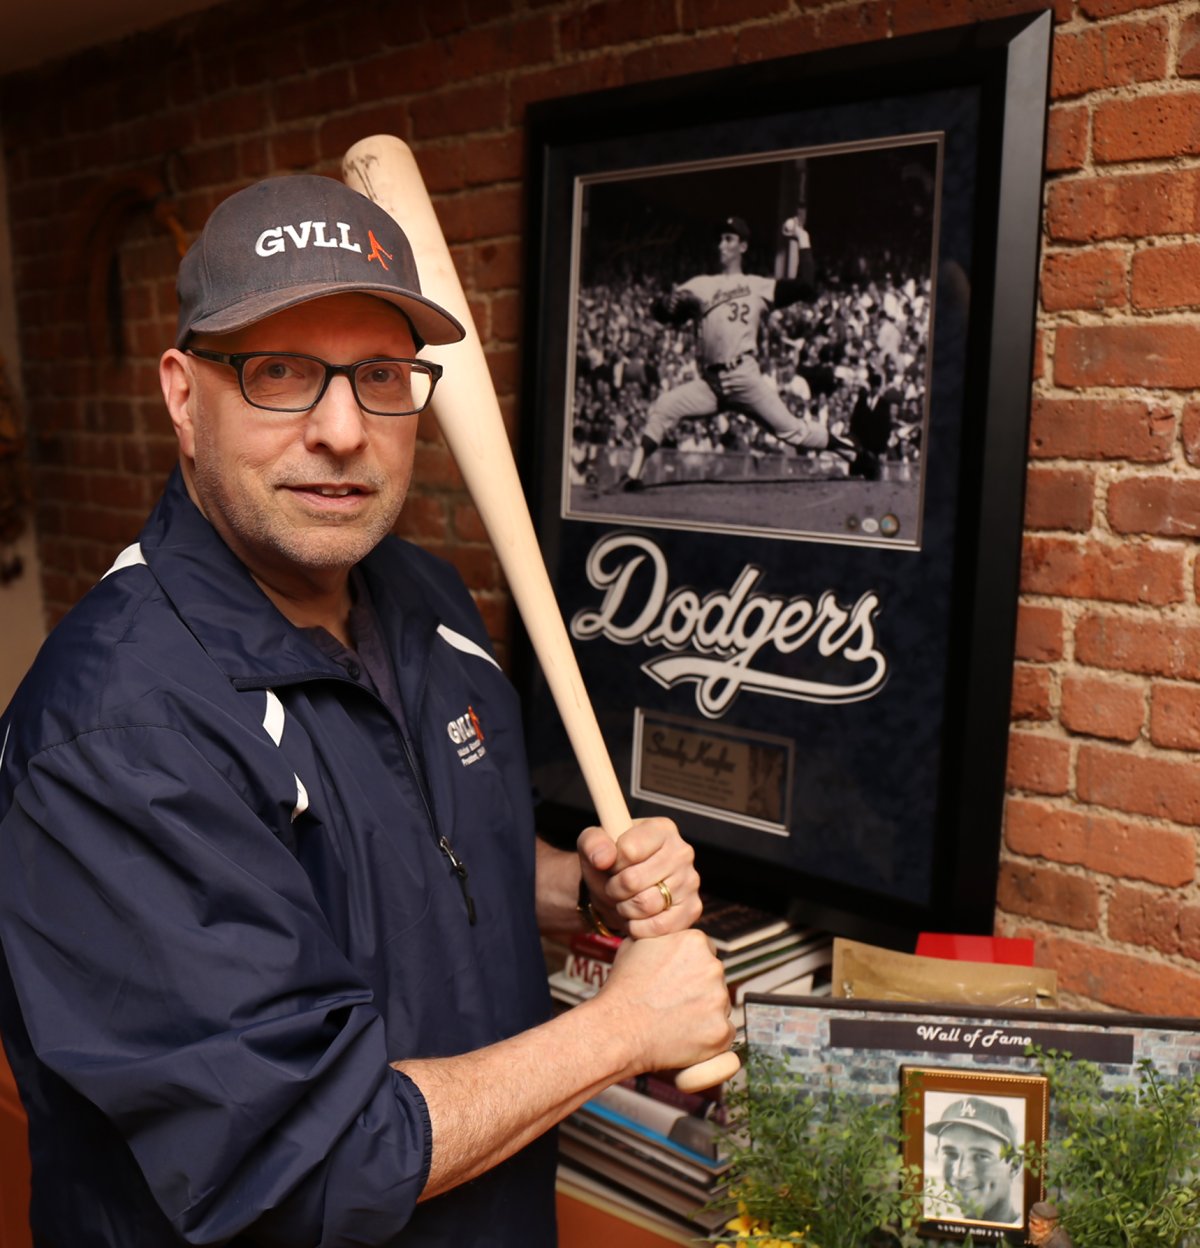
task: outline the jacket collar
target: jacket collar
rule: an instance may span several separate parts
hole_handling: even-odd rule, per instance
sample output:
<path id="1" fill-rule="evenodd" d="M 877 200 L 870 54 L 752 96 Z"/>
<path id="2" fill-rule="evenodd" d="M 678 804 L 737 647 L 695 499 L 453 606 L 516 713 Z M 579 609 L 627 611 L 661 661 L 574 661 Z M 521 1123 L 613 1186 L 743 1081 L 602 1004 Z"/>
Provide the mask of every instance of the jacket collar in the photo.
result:
<path id="1" fill-rule="evenodd" d="M 192 501 L 177 466 L 140 536 L 142 554 L 161 587 L 208 655 L 237 687 L 248 688 L 282 685 L 315 678 L 344 678 L 344 672 L 281 614 Z M 384 627 L 399 625 L 407 661 L 427 652 L 437 622 L 424 603 L 424 596 L 395 549 L 400 544 L 389 537 L 361 563 Z"/>

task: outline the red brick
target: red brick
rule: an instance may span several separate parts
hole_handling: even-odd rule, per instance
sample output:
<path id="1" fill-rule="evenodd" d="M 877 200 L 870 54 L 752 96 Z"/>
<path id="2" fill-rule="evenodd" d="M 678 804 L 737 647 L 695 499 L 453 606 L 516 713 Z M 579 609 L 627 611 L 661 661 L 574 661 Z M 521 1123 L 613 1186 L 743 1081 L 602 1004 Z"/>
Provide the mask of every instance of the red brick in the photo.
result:
<path id="1" fill-rule="evenodd" d="M 1036 733 L 1013 730 L 1009 736 L 1006 781 L 1009 788 L 1051 795 L 1061 795 L 1067 792 L 1070 781 L 1070 743 L 1063 739 Z"/>
<path id="2" fill-rule="evenodd" d="M 1200 402 L 1189 402 L 1184 406 L 1181 425 L 1181 436 L 1184 453 L 1188 462 L 1194 466 L 1200 466 Z"/>
<path id="3" fill-rule="evenodd" d="M 1079 10 L 1083 16 L 1096 20 L 1129 13 L 1143 9 L 1156 8 L 1173 3 L 1173 0 L 1079 0 Z"/>
<path id="4" fill-rule="evenodd" d="M 317 158 L 316 136 L 314 130 L 306 125 L 271 135 L 269 142 L 270 158 L 275 171 L 307 171 L 311 169 Z"/>
<path id="5" fill-rule="evenodd" d="M 1183 17 L 1178 36 L 1176 74 L 1182 78 L 1200 77 L 1200 14 L 1194 13 Z"/>
<path id="6" fill-rule="evenodd" d="M 448 530 L 445 502 L 440 497 L 426 495 L 422 496 L 412 491 L 406 501 L 395 529 L 399 535 L 421 542 L 440 542 L 445 540 Z"/>
<path id="7" fill-rule="evenodd" d="M 452 73 L 448 74 L 444 46 L 437 43 L 425 43 L 417 55 L 410 47 L 366 59 L 357 60 L 352 67 L 355 97 L 362 104 L 409 99 L 418 99 L 454 80 Z"/>
<path id="8" fill-rule="evenodd" d="M 483 83 L 443 89 L 414 100 L 410 104 L 414 138 L 418 140 L 490 130 L 509 121 L 505 86 L 497 83 Z"/>
<path id="9" fill-rule="evenodd" d="M 1166 461 L 1171 457 L 1176 428 L 1174 416 L 1169 410 L 1132 399 L 1058 399 L 1036 398 L 1032 406 L 1030 441 L 1030 454 L 1036 458 L 1066 458 L 1092 460 L 1128 460 L 1145 463 Z"/>
<path id="10" fill-rule="evenodd" d="M 1047 172 L 1066 172 L 1084 168 L 1088 150 L 1090 111 L 1086 105 L 1073 106 L 1055 106 L 1050 109 L 1047 126 L 1045 163 Z"/>
<path id="11" fill-rule="evenodd" d="M 1108 934 L 1112 940 L 1148 947 L 1170 956 L 1182 956 L 1195 961 L 1200 959 L 1200 905 L 1187 902 L 1178 895 L 1120 884 L 1114 891 L 1108 906 Z"/>
<path id="12" fill-rule="evenodd" d="M 574 14 L 560 19 L 560 36 L 563 51 L 569 53 L 611 48 L 615 45 L 662 38 L 680 31 L 673 0 L 605 0 L 580 7 Z"/>
<path id="13" fill-rule="evenodd" d="M 825 48 L 846 46 L 851 44 L 890 37 L 890 15 L 887 5 L 872 0 L 826 9 L 817 16 L 816 46 Z"/>
<path id="14" fill-rule="evenodd" d="M 1056 22 L 1066 22 L 1071 16 L 1071 0 L 1054 0 L 1050 6 L 1030 3 L 1026 0 L 895 0 L 893 17 L 894 35 L 903 35 L 951 25 L 963 25 L 1048 7 L 1053 7 Z"/>
<path id="15" fill-rule="evenodd" d="M 1111 483 L 1108 493 L 1108 518 L 1114 532 L 1152 534 L 1162 536 L 1195 536 L 1200 534 L 1200 480 L 1180 477 L 1151 476 L 1125 478 Z"/>
<path id="16" fill-rule="evenodd" d="M 1064 653 L 1064 618 L 1061 608 L 1020 604 L 1018 610 L 1015 647 L 1016 658 L 1038 662 L 1052 662 L 1062 658 Z"/>
<path id="17" fill-rule="evenodd" d="M 721 26 L 744 24 L 748 21 L 786 14 L 790 7 L 787 0 L 682 0 L 683 28 L 688 31 Z"/>
<path id="18" fill-rule="evenodd" d="M 601 54 L 582 62 L 556 65 L 548 69 L 540 69 L 515 75 L 509 83 L 509 92 L 511 109 L 510 124 L 523 124 L 526 107 L 531 103 L 622 85 L 624 78 L 619 58 L 610 54 Z"/>
<path id="19" fill-rule="evenodd" d="M 1133 306 L 1139 309 L 1155 310 L 1165 308 L 1190 307 L 1200 304 L 1200 246 L 1192 244 L 1150 247 L 1135 253 L 1131 267 L 1131 289 Z"/>
<path id="20" fill-rule="evenodd" d="M 1138 174 L 1074 177 L 1051 183 L 1047 189 L 1045 221 L 1049 238 L 1056 242 L 1093 242 L 1112 239 L 1195 232 L 1200 226 L 1200 170 L 1187 169 Z"/>
<path id="21" fill-rule="evenodd" d="M 467 140 L 459 144 L 464 172 L 464 185 L 475 186 L 516 180 L 522 177 L 524 172 L 523 136 L 519 133 L 508 132 L 500 135 L 489 135 Z"/>
<path id="22" fill-rule="evenodd" d="M 555 53 L 555 26 L 547 15 L 536 15 L 531 18 L 513 19 L 485 26 L 473 26 L 452 37 L 447 44 L 446 55 L 449 71 L 447 80 L 469 81 L 553 60 Z"/>
<path id="23" fill-rule="evenodd" d="M 444 445 L 424 445 L 419 442 L 415 454 L 413 480 L 424 490 L 439 488 L 463 488 L 463 482 L 452 456 Z"/>
<path id="24" fill-rule="evenodd" d="M 1056 969 L 1060 993 L 1073 993 L 1108 1007 L 1147 1015 L 1189 1017 L 1200 1015 L 1200 975 L 1193 970 L 1150 959 L 1145 956 L 1112 951 L 1080 940 L 1051 936 L 1040 932 L 1036 934 L 1038 964 Z"/>
<path id="25" fill-rule="evenodd" d="M 1063 680 L 1059 719 L 1064 728 L 1076 733 L 1122 741 L 1131 742 L 1140 735 L 1145 717 L 1145 694 L 1140 685 L 1127 684 L 1085 672 L 1067 674 Z"/>
<path id="26" fill-rule="evenodd" d="M 1195 751 L 1200 750 L 1200 687 L 1184 684 L 1168 684 L 1156 682 L 1151 686 L 1150 720 L 1149 736 L 1152 742 L 1160 747 Z"/>
<path id="27" fill-rule="evenodd" d="M 1127 303 L 1126 282 L 1126 261 L 1124 252 L 1111 248 L 1051 253 L 1043 263 L 1041 282 L 1042 306 L 1048 311 L 1080 309 L 1093 310 L 1122 306 Z"/>
<path id="28" fill-rule="evenodd" d="M 473 504 L 465 503 L 456 506 L 454 510 L 453 531 L 458 538 L 465 542 L 484 542 L 488 540 L 487 532 L 477 510 Z"/>
<path id="29" fill-rule="evenodd" d="M 1180 762 L 1170 758 L 1140 754 L 1125 750 L 1085 743 L 1080 745 L 1076 765 L 1076 793 L 1079 800 L 1132 814 L 1142 814 L 1190 826 L 1200 825 L 1200 770 L 1191 762 Z"/>
<path id="30" fill-rule="evenodd" d="M 1152 323 L 1133 323 L 1084 326 L 1065 325 L 1056 330 L 1055 379 L 1058 384 L 1069 387 L 1120 386 L 1189 389 L 1200 387 L 1200 324 L 1156 321 Z"/>
<path id="31" fill-rule="evenodd" d="M 1027 470 L 1025 508 L 1025 526 L 1031 529 L 1057 529 L 1084 533 L 1091 528 L 1093 515 L 1093 500 L 1095 489 L 1095 473 L 1088 469 L 1064 469 L 1033 465 Z"/>
<path id="32" fill-rule="evenodd" d="M 1048 721 L 1052 719 L 1052 683 L 1050 671 L 1043 667 L 1017 663 L 1014 667 L 1010 714 L 1013 720 Z"/>
<path id="33" fill-rule="evenodd" d="M 403 137 L 409 133 L 407 108 L 402 103 L 389 102 L 362 107 L 322 120 L 316 130 L 316 149 L 318 158 L 340 160 L 347 150 L 362 138 L 375 134 L 390 134 Z M 440 189 L 427 182 L 427 187 L 431 194 Z M 424 164 L 419 161 L 424 175 Z"/>
<path id="34" fill-rule="evenodd" d="M 1169 158 L 1195 154 L 1200 148 L 1200 95 L 1189 92 L 1180 94 L 1162 94 L 1101 102 L 1094 106 L 1092 148 L 1093 156 L 1098 162 L 1111 163 L 1154 158 Z"/>
<path id="35" fill-rule="evenodd" d="M 498 660 L 505 671 L 510 671 L 507 647 L 506 643 L 511 634 L 513 609 L 511 601 L 506 594 L 476 592 L 473 596 L 484 622 L 486 630 L 496 647 Z"/>
<path id="36" fill-rule="evenodd" d="M 624 59 L 627 80 L 632 83 L 657 80 L 705 70 L 725 68 L 735 60 L 737 37 L 734 32 L 720 32 L 702 36 L 694 36 L 674 42 L 657 42 L 631 50 Z"/>
<path id="37" fill-rule="evenodd" d="M 1026 537 L 1023 547 L 1021 587 L 1024 592 L 1061 596 L 1158 605 L 1182 601 L 1184 596 L 1185 552 L 1181 549 L 1126 543 L 1115 545 L 1092 541 L 1031 535 Z"/>
<path id="38" fill-rule="evenodd" d="M 1053 98 L 1063 98 L 1138 82 L 1161 80 L 1165 76 L 1168 56 L 1168 25 L 1162 20 L 1118 23 L 1089 27 L 1077 33 L 1059 32 L 1054 36 L 1051 90 Z"/>
<path id="39" fill-rule="evenodd" d="M 517 239 L 485 243 L 476 247 L 471 269 L 474 289 L 480 293 L 496 290 L 512 289 L 519 285 L 522 273 L 522 258 L 521 245 Z"/>
<path id="40" fill-rule="evenodd" d="M 1090 872 L 1170 886 L 1184 886 L 1193 880 L 1196 869 L 1195 835 L 1176 828 L 1125 819 L 1075 807 L 1056 806 L 1011 796 L 1005 806 L 1005 844 L 1010 852 L 1083 867 Z"/>
<path id="41" fill-rule="evenodd" d="M 1137 674 L 1155 675 L 1173 679 L 1200 680 L 1200 626 L 1175 623 L 1154 617 L 1138 619 L 1096 612 L 1085 615 L 1075 627 L 1075 658 L 1078 663 Z"/>
<path id="42" fill-rule="evenodd" d="M 1041 868 L 1014 862 L 1002 862 L 997 883 L 997 900 L 1000 907 L 1010 913 L 1043 920 L 1086 931 L 1096 931 L 1099 915 L 1099 891 L 1094 881 L 1051 868 Z"/>
<path id="43" fill-rule="evenodd" d="M 447 240 L 453 244 L 517 235 L 520 230 L 522 202 L 520 189 L 516 185 L 484 188 L 459 195 L 446 197 L 438 202 L 438 215 Z"/>

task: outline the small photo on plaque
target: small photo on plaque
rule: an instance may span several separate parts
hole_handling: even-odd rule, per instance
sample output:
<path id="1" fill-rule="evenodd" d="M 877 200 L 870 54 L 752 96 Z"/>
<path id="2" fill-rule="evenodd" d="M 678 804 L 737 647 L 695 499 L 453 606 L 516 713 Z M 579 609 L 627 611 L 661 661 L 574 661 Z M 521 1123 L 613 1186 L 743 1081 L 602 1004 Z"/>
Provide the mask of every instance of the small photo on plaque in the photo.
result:
<path id="1" fill-rule="evenodd" d="M 632 790 L 633 796 L 658 801 L 671 807 L 707 815 L 779 835 L 789 835 L 787 823 L 793 774 L 793 742 L 789 739 L 646 710 L 635 711 Z"/>

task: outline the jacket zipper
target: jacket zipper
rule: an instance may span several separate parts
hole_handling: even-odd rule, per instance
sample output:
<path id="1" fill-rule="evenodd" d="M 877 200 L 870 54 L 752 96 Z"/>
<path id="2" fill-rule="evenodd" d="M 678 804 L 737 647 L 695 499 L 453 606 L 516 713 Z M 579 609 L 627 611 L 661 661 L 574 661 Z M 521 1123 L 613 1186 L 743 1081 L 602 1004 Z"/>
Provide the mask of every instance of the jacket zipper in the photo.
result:
<path id="1" fill-rule="evenodd" d="M 407 760 L 413 775 L 425 809 L 430 828 L 436 836 L 438 848 L 446 857 L 452 870 L 459 882 L 467 912 L 469 923 L 474 926 L 476 922 L 476 908 L 468 887 L 468 871 L 465 864 L 455 851 L 448 837 L 444 834 L 437 834 L 437 827 L 422 777 L 415 758 L 410 741 L 402 732 L 398 734 Z"/>

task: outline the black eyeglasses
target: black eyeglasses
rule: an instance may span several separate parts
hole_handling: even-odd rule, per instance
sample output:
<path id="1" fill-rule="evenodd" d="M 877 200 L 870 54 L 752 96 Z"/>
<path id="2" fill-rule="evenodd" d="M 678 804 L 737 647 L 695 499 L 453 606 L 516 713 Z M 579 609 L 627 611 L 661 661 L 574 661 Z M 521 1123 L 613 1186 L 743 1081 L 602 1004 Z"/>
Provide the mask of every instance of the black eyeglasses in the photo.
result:
<path id="1" fill-rule="evenodd" d="M 188 347 L 188 353 L 200 359 L 234 367 L 245 402 L 261 409 L 278 412 L 305 412 L 318 405 L 334 376 L 346 376 L 359 406 L 364 412 L 393 417 L 420 413 L 428 404 L 443 370 L 434 362 L 405 358 L 378 357 L 346 365 L 334 365 L 314 356 L 282 352 L 260 352 L 228 354 Z"/>

